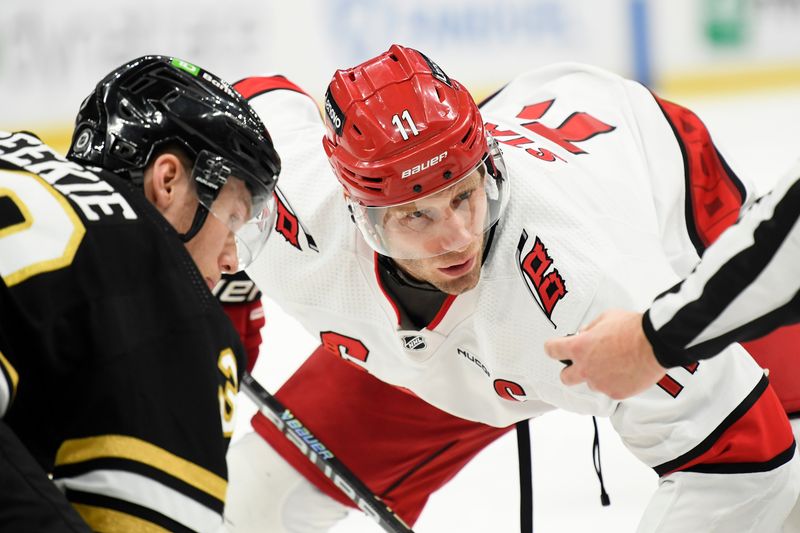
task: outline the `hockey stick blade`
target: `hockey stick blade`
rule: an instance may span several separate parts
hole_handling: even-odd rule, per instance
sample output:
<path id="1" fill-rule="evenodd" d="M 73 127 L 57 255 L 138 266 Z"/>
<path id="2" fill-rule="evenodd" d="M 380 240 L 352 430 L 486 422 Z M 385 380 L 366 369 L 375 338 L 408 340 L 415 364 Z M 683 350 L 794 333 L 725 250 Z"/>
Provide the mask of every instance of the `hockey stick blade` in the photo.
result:
<path id="1" fill-rule="evenodd" d="M 264 416 L 271 421 L 282 434 L 344 494 L 363 512 L 389 533 L 413 533 L 413 531 L 335 456 L 319 439 L 278 400 L 262 387 L 249 373 L 245 372 L 241 382 L 241 389 L 256 405 Z"/>

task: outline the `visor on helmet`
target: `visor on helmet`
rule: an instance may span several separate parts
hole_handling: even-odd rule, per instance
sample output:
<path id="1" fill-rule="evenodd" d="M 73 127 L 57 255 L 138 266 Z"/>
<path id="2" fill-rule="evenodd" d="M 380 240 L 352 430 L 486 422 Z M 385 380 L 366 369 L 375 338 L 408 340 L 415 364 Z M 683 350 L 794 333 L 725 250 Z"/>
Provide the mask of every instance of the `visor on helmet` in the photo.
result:
<path id="1" fill-rule="evenodd" d="M 274 196 L 266 184 L 272 181 L 262 176 L 256 176 L 225 159 L 204 149 L 198 154 L 192 173 L 192 177 L 197 186 L 198 201 L 216 218 L 226 225 L 235 237 L 238 262 L 237 271 L 245 268 L 254 260 L 263 248 L 275 223 L 276 209 Z"/>
<path id="2" fill-rule="evenodd" d="M 508 190 L 508 176 L 500 149 L 494 139 L 487 135 L 488 151 L 477 165 L 446 187 L 426 196 L 405 203 L 389 206 L 374 207 L 361 205 L 348 197 L 348 203 L 358 227 L 367 243 L 380 254 L 397 259 L 424 259 L 455 251 L 454 243 L 478 237 L 490 228 L 499 218 L 507 202 Z"/>

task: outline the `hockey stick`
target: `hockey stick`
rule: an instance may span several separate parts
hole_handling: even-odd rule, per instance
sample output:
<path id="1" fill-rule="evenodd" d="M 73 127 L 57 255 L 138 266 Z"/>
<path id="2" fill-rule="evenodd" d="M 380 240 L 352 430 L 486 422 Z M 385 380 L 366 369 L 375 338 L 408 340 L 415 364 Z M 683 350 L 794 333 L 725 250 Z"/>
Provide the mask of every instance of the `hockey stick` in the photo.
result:
<path id="1" fill-rule="evenodd" d="M 258 407 L 260 412 L 274 424 L 288 440 L 292 442 L 305 457 L 314 465 L 363 512 L 389 533 L 414 533 L 411 529 L 362 482 L 321 442 L 279 401 L 261 386 L 249 373 L 245 372 L 241 382 L 241 389 Z"/>

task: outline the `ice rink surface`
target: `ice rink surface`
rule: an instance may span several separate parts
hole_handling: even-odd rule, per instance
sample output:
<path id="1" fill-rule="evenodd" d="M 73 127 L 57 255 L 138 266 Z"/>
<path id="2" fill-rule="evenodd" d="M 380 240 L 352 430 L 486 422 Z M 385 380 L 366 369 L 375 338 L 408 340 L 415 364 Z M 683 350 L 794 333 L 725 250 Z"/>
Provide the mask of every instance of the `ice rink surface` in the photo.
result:
<path id="1" fill-rule="evenodd" d="M 592 463 L 592 418 L 558 411 L 546 415 L 532 422 L 534 489 L 534 523 L 536 533 L 574 533 L 588 531 L 595 533 L 622 533 L 635 531 L 640 515 L 657 484 L 655 473 L 637 461 L 623 446 L 606 419 L 599 419 L 602 464 L 606 488 L 612 501 L 609 507 L 601 507 L 599 486 Z M 740 95 L 669 98 L 694 110 L 709 127 L 719 149 L 739 176 L 754 183 L 759 194 L 766 192 L 770 186 L 800 155 L 800 89 Z M 414 528 L 417 533 L 502 533 L 519 531 L 519 505 L 516 442 L 513 431 L 486 449 L 446 486 L 432 497 Z M 266 321 L 261 356 L 253 375 L 273 393 L 318 342 L 265 297 Z M 332 531 L 336 533 L 376 533 L 382 530 L 359 512 L 355 511 Z M 255 408 L 242 394 L 234 439 L 249 428 L 249 420 Z"/>

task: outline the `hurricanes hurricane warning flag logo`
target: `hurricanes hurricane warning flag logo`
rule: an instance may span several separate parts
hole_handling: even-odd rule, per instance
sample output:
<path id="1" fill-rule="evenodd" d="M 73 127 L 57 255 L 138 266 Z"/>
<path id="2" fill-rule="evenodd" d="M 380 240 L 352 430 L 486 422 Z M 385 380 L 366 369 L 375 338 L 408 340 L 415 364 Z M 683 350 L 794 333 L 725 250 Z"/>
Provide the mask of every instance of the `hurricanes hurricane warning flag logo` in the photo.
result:
<path id="1" fill-rule="evenodd" d="M 301 235 L 305 238 L 305 241 L 309 249 L 320 252 L 313 237 L 308 231 L 299 219 L 283 194 L 276 186 L 275 191 L 277 215 L 275 225 L 275 229 L 286 241 L 299 250 L 303 249 L 300 239 Z"/>
<path id="2" fill-rule="evenodd" d="M 551 268 L 553 261 L 541 239 L 537 236 L 529 250 L 522 256 L 529 238 L 527 232 L 523 229 L 518 245 L 516 255 L 517 263 L 528 290 L 553 326 L 557 327 L 551 318 L 554 309 L 557 304 L 567 293 L 565 280 L 556 268 Z"/>

